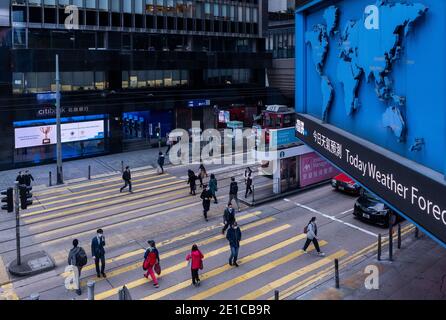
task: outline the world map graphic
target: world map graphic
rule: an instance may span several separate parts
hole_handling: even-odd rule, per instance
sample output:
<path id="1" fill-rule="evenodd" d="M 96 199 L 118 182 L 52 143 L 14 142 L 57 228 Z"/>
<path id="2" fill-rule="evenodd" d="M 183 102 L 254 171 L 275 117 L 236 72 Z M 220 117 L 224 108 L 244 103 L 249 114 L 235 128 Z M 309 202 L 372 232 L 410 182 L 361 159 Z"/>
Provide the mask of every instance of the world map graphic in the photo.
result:
<path id="1" fill-rule="evenodd" d="M 325 23 L 316 24 L 305 35 L 305 41 L 311 48 L 313 62 L 321 81 L 322 103 L 322 120 L 327 122 L 334 99 L 335 91 L 332 81 L 342 83 L 345 109 L 347 116 L 352 116 L 361 106 L 358 91 L 364 80 L 373 85 L 377 98 L 385 104 L 385 110 L 382 116 L 383 125 L 389 128 L 401 143 L 405 139 L 406 125 L 404 114 L 406 103 L 406 97 L 394 92 L 392 77 L 392 70 L 395 62 L 401 58 L 403 51 L 403 42 L 417 21 L 426 14 L 428 8 L 418 3 L 391 3 L 385 0 L 380 0 L 373 6 L 367 7 L 361 19 L 349 20 L 341 32 L 339 28 L 339 7 L 331 6 L 324 11 L 323 18 Z M 327 58 L 330 48 L 330 39 L 338 39 L 337 66 L 336 79 L 331 79 L 324 71 Z"/>

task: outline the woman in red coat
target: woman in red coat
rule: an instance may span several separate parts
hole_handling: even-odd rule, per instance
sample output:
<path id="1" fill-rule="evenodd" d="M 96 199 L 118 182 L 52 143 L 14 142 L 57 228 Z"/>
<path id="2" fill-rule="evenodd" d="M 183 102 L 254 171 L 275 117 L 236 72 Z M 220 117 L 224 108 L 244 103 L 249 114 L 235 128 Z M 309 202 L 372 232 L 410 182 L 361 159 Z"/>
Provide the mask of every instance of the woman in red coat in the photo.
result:
<path id="1" fill-rule="evenodd" d="M 204 256 L 203 255 L 196 244 L 195 243 L 192 247 L 191 253 L 188 254 L 186 258 L 187 261 L 190 261 L 192 278 L 192 283 L 195 287 L 200 285 L 200 281 L 198 272 L 203 269 L 203 260 Z"/>

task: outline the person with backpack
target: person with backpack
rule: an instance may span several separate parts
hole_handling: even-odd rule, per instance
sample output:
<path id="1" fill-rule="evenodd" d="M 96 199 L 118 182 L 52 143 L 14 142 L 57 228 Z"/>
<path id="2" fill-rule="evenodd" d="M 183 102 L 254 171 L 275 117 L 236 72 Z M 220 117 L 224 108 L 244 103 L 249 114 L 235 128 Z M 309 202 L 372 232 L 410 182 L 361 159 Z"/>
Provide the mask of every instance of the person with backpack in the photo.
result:
<path id="1" fill-rule="evenodd" d="M 22 171 L 21 170 L 18 174 L 17 178 L 16 176 L 16 181 L 19 182 L 19 185 L 25 185 L 25 177 Z"/>
<path id="2" fill-rule="evenodd" d="M 165 161 L 165 157 L 163 153 L 161 152 L 159 152 L 158 162 L 157 162 L 160 169 L 161 169 L 161 173 L 159 174 L 164 174 L 164 168 L 163 168 Z"/>
<path id="3" fill-rule="evenodd" d="M 73 266 L 76 271 L 77 269 L 78 274 L 77 283 L 77 287 L 76 292 L 79 296 L 82 295 L 82 291 L 80 285 L 80 280 L 82 268 L 86 265 L 88 260 L 87 255 L 85 251 L 82 247 L 79 247 L 79 241 L 76 239 L 74 239 L 72 245 L 73 243 L 73 247 L 70 251 L 68 257 L 68 265 L 69 265 Z"/>
<path id="4" fill-rule="evenodd" d="M 188 179 L 187 184 L 191 185 L 190 186 L 190 195 L 196 195 L 196 182 L 197 178 L 195 174 L 192 170 L 188 170 Z"/>
<path id="5" fill-rule="evenodd" d="M 234 221 L 227 233 L 226 237 L 229 243 L 230 247 L 231 254 L 229 258 L 229 265 L 231 266 L 240 267 L 237 263 L 238 256 L 240 245 L 241 238 L 242 236 L 241 231 L 236 221 Z"/>
<path id="6" fill-rule="evenodd" d="M 132 188 L 131 177 L 131 173 L 130 168 L 128 165 L 123 173 L 122 178 L 123 179 L 125 184 L 124 185 L 120 190 L 120 193 L 122 193 L 124 189 L 128 186 L 129 188 L 129 192 L 132 193 L 133 193 Z"/>
<path id="7" fill-rule="evenodd" d="M 303 250 L 304 253 L 307 253 L 307 250 L 310 244 L 313 243 L 317 251 L 318 255 L 322 256 L 326 255 L 322 252 L 321 252 L 319 244 L 317 234 L 318 236 L 318 231 L 316 223 L 316 217 L 313 217 L 308 224 L 304 229 L 304 233 L 306 233 L 307 237 L 307 239 L 305 244 L 302 250 Z"/>
<path id="8" fill-rule="evenodd" d="M 232 200 L 236 200 L 235 201 L 237 205 L 239 213 L 240 212 L 240 208 L 238 196 L 238 185 L 233 176 L 231 179 L 229 194 L 229 200 L 228 204 L 232 204 Z"/>
<path id="9" fill-rule="evenodd" d="M 209 190 L 211 193 L 214 200 L 214 204 L 218 204 L 218 201 L 216 195 L 217 190 L 218 192 L 217 180 L 214 174 L 211 174 L 209 184 Z"/>
<path id="10" fill-rule="evenodd" d="M 106 244 L 105 242 L 105 238 L 103 234 L 104 233 L 102 229 L 98 229 L 97 231 L 97 235 L 92 239 L 91 246 L 92 255 L 95 262 L 95 264 L 97 276 L 100 279 L 101 275 L 105 278 L 106 278 L 105 269 L 105 248 L 104 248 Z M 99 268 L 99 262 L 101 262 L 101 268 Z"/>
<path id="11" fill-rule="evenodd" d="M 228 204 L 228 205 L 224 212 L 223 219 L 224 223 L 224 227 L 222 230 L 222 234 L 224 235 L 226 231 L 235 221 L 235 211 L 231 204 Z"/>
<path id="12" fill-rule="evenodd" d="M 203 270 L 203 262 L 204 256 L 198 248 L 198 247 L 195 243 L 192 247 L 191 253 L 189 253 L 186 257 L 186 261 L 190 262 L 192 278 L 192 285 L 198 287 L 200 284 L 199 274 L 199 270 Z"/>
<path id="13" fill-rule="evenodd" d="M 143 276 L 148 279 L 149 274 L 153 282 L 153 286 L 156 288 L 159 288 L 159 284 L 155 274 L 155 271 L 158 275 L 161 273 L 160 264 L 159 252 L 157 248 L 156 247 L 155 241 L 151 240 L 148 241 L 149 246 L 144 255 L 144 259 L 143 268 L 146 272 Z"/>
<path id="14" fill-rule="evenodd" d="M 207 216 L 208 212 L 210 209 L 211 200 L 212 196 L 211 192 L 209 190 L 207 185 L 203 185 L 203 189 L 204 188 L 200 196 L 203 202 L 203 212 L 205 220 L 208 221 L 208 217 Z"/>

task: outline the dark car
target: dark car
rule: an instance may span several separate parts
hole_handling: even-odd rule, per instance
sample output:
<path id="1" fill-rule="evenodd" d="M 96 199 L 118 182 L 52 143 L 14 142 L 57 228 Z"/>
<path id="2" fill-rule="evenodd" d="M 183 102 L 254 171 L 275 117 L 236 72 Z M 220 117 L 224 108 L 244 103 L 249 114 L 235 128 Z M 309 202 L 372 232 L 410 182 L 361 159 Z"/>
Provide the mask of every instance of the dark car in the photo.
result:
<path id="1" fill-rule="evenodd" d="M 345 174 L 341 174 L 333 178 L 331 183 L 332 187 L 338 190 L 348 193 L 356 195 L 359 195 L 360 193 L 361 188 L 359 184 L 355 181 Z"/>
<path id="2" fill-rule="evenodd" d="M 354 206 L 354 210 L 353 212 L 354 216 L 362 220 L 385 227 L 389 227 L 389 218 L 391 214 L 392 216 L 394 225 L 404 220 L 404 219 L 386 205 L 373 194 L 363 189 L 362 189 L 360 197 L 357 200 Z"/>

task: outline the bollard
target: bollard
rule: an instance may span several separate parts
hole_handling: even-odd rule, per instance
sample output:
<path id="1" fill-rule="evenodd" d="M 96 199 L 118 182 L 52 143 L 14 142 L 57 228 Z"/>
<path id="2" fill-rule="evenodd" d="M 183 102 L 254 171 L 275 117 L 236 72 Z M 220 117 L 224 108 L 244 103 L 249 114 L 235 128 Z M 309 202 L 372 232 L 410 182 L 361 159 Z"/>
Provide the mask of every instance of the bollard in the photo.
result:
<path id="1" fill-rule="evenodd" d="M 382 245 L 382 235 L 380 234 L 378 234 L 378 247 L 377 260 L 380 261 L 381 261 L 381 257 Z"/>
<path id="2" fill-rule="evenodd" d="M 279 291 L 277 290 L 275 290 L 275 295 L 274 293 L 275 300 L 279 300 Z"/>
<path id="3" fill-rule="evenodd" d="M 401 240 L 402 242 L 401 236 L 402 238 L 401 231 L 401 226 L 402 225 L 398 224 L 398 228 L 397 243 L 398 243 L 397 245 L 398 249 L 401 249 Z"/>
<path id="4" fill-rule="evenodd" d="M 88 180 L 91 180 L 91 165 L 89 165 L 88 168 Z"/>
<path id="5" fill-rule="evenodd" d="M 38 293 L 33 293 L 35 294 L 31 294 L 30 299 L 33 300 L 40 300 L 40 294 Z"/>
<path id="6" fill-rule="evenodd" d="M 339 289 L 340 288 L 339 279 L 339 260 L 337 259 L 335 259 L 335 285 L 336 289 Z"/>
<path id="7" fill-rule="evenodd" d="M 121 161 L 121 171 L 123 174 L 124 170 L 124 161 Z"/>
<path id="8" fill-rule="evenodd" d="M 253 183 L 252 188 L 252 192 L 253 190 L 252 195 L 252 204 L 254 207 L 255 203 L 255 187 Z"/>
<path id="9" fill-rule="evenodd" d="M 94 300 L 94 295 L 95 281 L 88 281 L 87 285 L 88 289 L 88 300 Z"/>
<path id="10" fill-rule="evenodd" d="M 418 239 L 419 237 L 419 231 L 418 227 L 415 227 L 415 238 Z"/>
<path id="11" fill-rule="evenodd" d="M 52 173 L 50 170 L 49 175 L 49 187 L 53 186 L 52 185 Z"/>
<path id="12" fill-rule="evenodd" d="M 393 261 L 393 231 L 391 226 L 389 229 L 389 260 L 392 261 Z"/>

